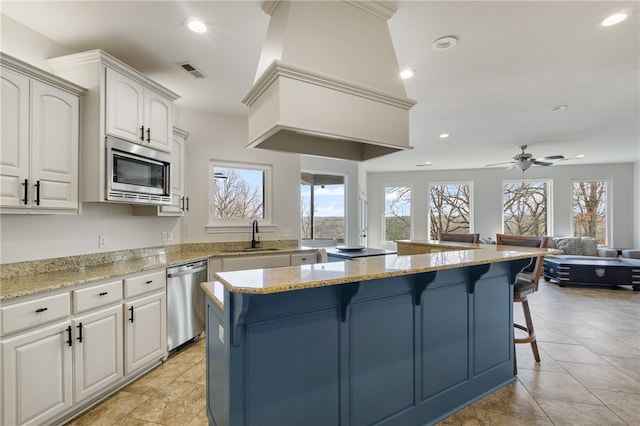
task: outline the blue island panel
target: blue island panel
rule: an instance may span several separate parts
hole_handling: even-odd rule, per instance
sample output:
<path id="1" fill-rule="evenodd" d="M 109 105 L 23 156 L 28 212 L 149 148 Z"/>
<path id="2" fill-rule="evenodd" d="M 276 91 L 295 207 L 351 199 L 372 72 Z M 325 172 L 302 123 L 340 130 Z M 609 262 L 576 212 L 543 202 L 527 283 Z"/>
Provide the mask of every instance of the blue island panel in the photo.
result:
<path id="1" fill-rule="evenodd" d="M 512 279 L 524 262 L 509 261 L 424 273 L 419 273 L 266 295 L 225 292 L 224 310 L 207 298 L 207 412 L 212 425 L 290 426 L 311 425 L 423 425 L 432 424 L 513 380 Z"/>

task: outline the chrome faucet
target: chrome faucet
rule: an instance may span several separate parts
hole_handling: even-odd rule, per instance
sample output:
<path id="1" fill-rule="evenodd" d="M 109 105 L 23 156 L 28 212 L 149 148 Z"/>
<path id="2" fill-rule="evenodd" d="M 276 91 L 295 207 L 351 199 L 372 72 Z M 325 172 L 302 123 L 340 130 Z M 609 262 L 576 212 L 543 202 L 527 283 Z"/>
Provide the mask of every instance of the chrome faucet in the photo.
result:
<path id="1" fill-rule="evenodd" d="M 259 233 L 258 220 L 254 219 L 252 223 L 252 233 L 251 248 L 257 248 L 259 245 L 260 241 L 256 239 L 256 234 L 258 234 Z"/>

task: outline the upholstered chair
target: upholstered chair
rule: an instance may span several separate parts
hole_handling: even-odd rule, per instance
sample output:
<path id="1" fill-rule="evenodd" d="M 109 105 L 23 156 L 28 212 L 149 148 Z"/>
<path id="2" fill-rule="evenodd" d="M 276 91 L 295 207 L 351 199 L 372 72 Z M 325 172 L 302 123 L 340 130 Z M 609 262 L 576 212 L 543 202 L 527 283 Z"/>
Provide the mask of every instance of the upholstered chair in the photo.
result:
<path id="1" fill-rule="evenodd" d="M 458 233 L 440 233 L 439 238 L 440 241 L 469 242 L 467 243 L 478 243 L 480 238 L 479 233 L 464 233 L 466 234 Z"/>
<path id="2" fill-rule="evenodd" d="M 527 296 L 537 291 L 540 277 L 542 274 L 544 256 L 538 256 L 533 258 L 530 264 L 521 271 L 517 276 L 514 285 L 514 303 L 521 303 L 524 315 L 525 325 L 518 324 L 514 324 L 514 327 L 525 332 L 527 336 L 516 338 L 514 335 L 514 343 L 527 343 L 531 344 L 532 351 L 536 362 L 540 362 L 540 358 L 536 339 L 529 306 Z M 539 237 L 501 234 L 496 234 L 496 243 L 499 245 L 507 245 L 546 248 L 548 243 L 548 238 L 543 236 Z"/>

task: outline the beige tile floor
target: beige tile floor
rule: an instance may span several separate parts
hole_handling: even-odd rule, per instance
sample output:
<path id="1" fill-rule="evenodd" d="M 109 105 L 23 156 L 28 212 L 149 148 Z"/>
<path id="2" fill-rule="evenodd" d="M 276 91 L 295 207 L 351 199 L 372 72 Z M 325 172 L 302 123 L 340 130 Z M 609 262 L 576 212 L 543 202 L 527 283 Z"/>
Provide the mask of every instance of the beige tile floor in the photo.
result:
<path id="1" fill-rule="evenodd" d="M 541 281 L 539 292 L 529 298 L 538 337 L 542 361 L 536 365 L 528 345 L 517 345 L 518 380 L 448 417 L 439 425 L 640 425 L 640 292 L 634 292 L 628 287 L 607 288 L 577 287 L 561 287 Z M 205 386 L 204 341 L 200 341 L 181 351 L 159 367 L 71 422 L 70 425 L 207 425 L 205 409 Z M 521 317 L 520 307 L 516 305 L 515 318 Z"/>

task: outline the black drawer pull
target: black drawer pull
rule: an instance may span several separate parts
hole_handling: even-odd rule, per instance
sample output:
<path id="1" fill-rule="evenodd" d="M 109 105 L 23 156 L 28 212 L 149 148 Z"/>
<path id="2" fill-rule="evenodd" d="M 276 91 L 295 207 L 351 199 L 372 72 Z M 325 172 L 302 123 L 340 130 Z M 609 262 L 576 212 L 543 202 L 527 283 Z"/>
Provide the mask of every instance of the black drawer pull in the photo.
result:
<path id="1" fill-rule="evenodd" d="M 150 137 L 150 128 L 147 128 L 146 133 L 147 131 L 147 143 L 150 143 L 151 142 Z"/>
<path id="2" fill-rule="evenodd" d="M 66 332 L 67 330 L 68 335 L 68 339 L 66 342 L 70 348 L 72 345 L 72 330 L 71 326 L 68 326 Z"/>
<path id="3" fill-rule="evenodd" d="M 129 309 L 130 312 L 130 316 L 129 321 L 133 323 L 134 321 L 134 308 L 132 305 Z"/>
<path id="4" fill-rule="evenodd" d="M 153 283 L 153 280 L 150 280 L 146 281 L 146 284 L 150 284 Z"/>
<path id="5" fill-rule="evenodd" d="M 108 294 L 108 292 L 101 292 L 100 291 L 99 296 L 104 296 Z"/>
<path id="6" fill-rule="evenodd" d="M 40 192 L 41 184 L 39 179 L 35 185 L 36 189 L 36 205 L 40 205 Z"/>
<path id="7" fill-rule="evenodd" d="M 140 130 L 141 130 L 140 140 L 143 141 L 144 141 L 144 126 L 141 126 Z"/>
<path id="8" fill-rule="evenodd" d="M 24 186 L 24 200 L 23 198 L 24 205 L 27 205 L 28 203 L 28 195 L 29 191 L 28 184 L 28 179 L 25 179 L 23 184 Z"/>
<path id="9" fill-rule="evenodd" d="M 83 341 L 83 326 L 81 321 L 77 327 L 79 330 L 79 335 L 77 339 L 80 343 Z"/>
<path id="10" fill-rule="evenodd" d="M 46 307 L 44 308 L 40 308 L 36 309 L 36 311 L 34 312 L 39 313 L 43 312 L 49 309 Z"/>

